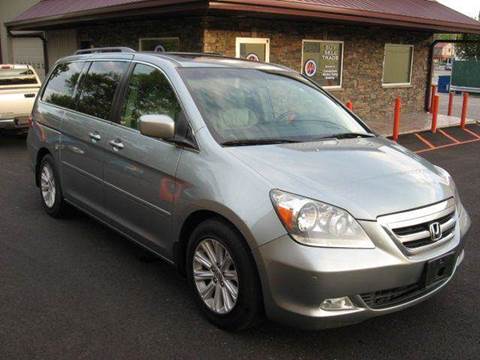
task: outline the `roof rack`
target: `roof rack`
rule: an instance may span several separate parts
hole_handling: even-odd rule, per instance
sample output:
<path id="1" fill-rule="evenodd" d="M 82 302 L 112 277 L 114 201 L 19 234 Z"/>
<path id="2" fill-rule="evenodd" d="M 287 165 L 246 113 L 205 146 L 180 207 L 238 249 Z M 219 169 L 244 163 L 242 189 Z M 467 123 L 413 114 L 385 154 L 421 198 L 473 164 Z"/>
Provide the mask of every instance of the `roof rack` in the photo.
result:
<path id="1" fill-rule="evenodd" d="M 91 54 L 96 53 L 105 53 L 118 52 L 131 53 L 135 53 L 136 51 L 130 48 L 126 47 L 105 47 L 101 48 L 93 48 L 77 50 L 75 53 L 75 55 Z"/>
<path id="2" fill-rule="evenodd" d="M 166 51 L 168 52 L 159 52 L 167 55 L 174 55 L 183 56 L 181 55 L 188 56 L 204 56 L 221 57 L 225 57 L 223 54 L 214 52 L 170 52 Z"/>

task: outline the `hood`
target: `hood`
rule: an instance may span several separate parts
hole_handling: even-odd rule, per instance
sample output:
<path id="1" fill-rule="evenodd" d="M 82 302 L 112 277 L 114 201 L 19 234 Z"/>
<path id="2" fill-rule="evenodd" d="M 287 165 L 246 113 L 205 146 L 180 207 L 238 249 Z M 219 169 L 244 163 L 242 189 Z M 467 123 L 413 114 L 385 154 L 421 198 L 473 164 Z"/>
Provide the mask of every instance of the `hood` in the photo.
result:
<path id="1" fill-rule="evenodd" d="M 444 200 L 455 195 L 449 180 L 431 163 L 383 137 L 337 140 L 327 140 L 318 142 L 257 146 L 233 147 L 228 149 L 232 154 L 263 177 L 275 188 L 331 204 L 349 211 L 355 218 L 365 220 L 375 220 L 378 216 L 421 207 Z"/>

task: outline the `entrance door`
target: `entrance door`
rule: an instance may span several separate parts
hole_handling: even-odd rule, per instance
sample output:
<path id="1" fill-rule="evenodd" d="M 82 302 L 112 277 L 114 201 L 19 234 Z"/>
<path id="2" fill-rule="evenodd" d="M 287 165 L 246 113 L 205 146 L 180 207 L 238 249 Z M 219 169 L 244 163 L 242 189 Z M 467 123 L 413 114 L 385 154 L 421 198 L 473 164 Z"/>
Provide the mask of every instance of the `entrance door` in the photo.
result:
<path id="1" fill-rule="evenodd" d="M 14 64 L 27 64 L 32 66 L 35 70 L 41 80 L 43 81 L 45 77 L 44 53 L 42 41 L 38 38 L 24 38 L 12 38 L 12 48 L 13 60 Z"/>

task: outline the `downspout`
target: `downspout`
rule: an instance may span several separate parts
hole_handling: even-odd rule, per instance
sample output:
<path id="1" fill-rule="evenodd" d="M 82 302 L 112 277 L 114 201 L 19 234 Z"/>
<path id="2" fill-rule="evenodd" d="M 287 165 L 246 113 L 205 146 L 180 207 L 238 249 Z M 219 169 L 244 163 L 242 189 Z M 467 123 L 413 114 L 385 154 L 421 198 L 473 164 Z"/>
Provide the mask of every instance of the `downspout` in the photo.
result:
<path id="1" fill-rule="evenodd" d="M 44 32 L 39 33 L 35 33 L 27 34 L 29 33 L 21 34 L 14 34 L 11 29 L 10 31 L 8 28 L 7 32 L 9 37 L 16 38 L 38 38 L 42 41 L 43 53 L 45 75 L 46 77 L 49 71 L 48 52 L 47 40 L 46 36 Z"/>

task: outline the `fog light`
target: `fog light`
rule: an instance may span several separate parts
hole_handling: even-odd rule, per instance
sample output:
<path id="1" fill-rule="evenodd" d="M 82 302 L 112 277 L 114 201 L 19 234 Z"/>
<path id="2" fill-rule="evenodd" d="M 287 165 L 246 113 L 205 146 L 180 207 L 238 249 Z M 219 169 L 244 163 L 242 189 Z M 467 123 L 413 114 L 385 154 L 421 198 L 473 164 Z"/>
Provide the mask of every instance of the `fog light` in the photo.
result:
<path id="1" fill-rule="evenodd" d="M 321 303 L 320 308 L 327 311 L 349 310 L 355 309 L 356 308 L 352 302 L 349 297 L 339 297 L 341 298 L 336 298 L 326 299 Z"/>

